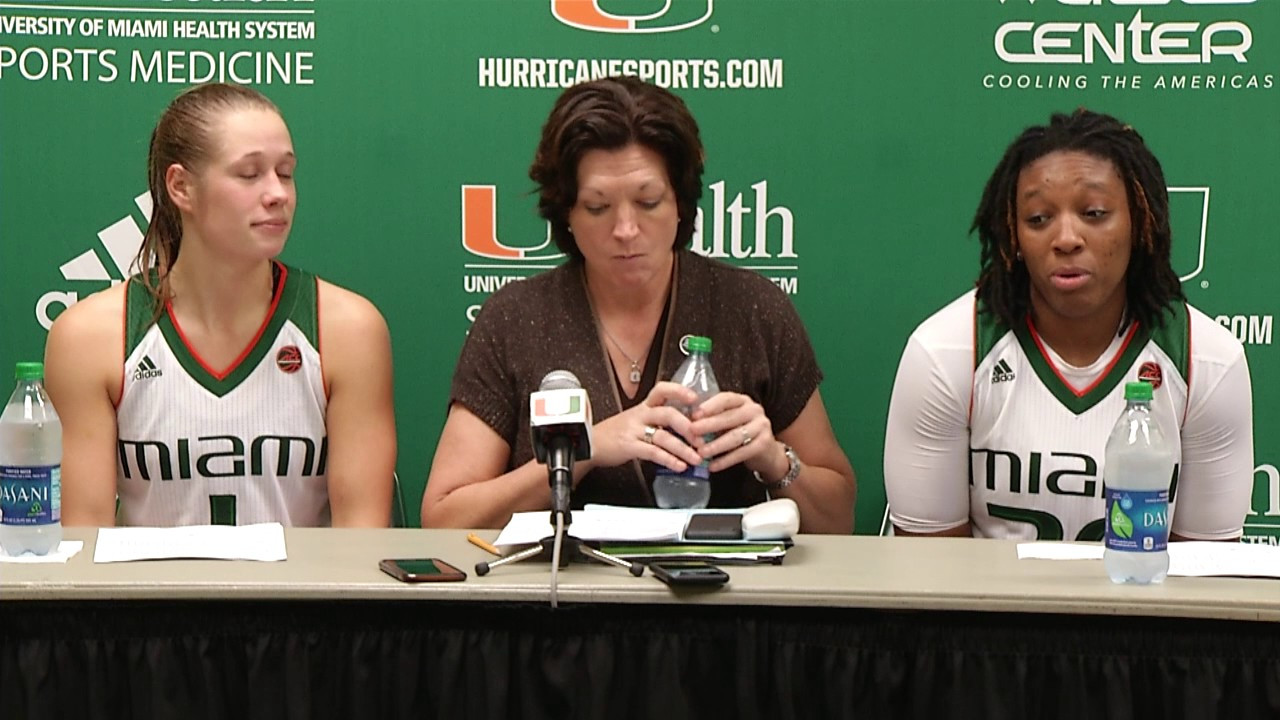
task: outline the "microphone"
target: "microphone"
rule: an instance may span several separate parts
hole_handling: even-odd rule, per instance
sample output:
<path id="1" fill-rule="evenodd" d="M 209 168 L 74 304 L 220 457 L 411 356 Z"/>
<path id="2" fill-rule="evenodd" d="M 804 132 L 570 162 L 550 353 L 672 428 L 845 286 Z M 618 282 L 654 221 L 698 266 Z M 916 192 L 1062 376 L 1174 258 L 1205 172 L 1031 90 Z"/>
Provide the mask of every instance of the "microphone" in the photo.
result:
<path id="1" fill-rule="evenodd" d="M 539 389 L 530 395 L 530 426 L 533 448 L 537 462 L 547 464 L 552 498 L 552 514 L 563 513 L 567 518 L 570 508 L 570 494 L 573 482 L 573 462 L 590 458 L 592 417 L 587 394 L 574 374 L 565 370 L 554 370 L 542 378 Z"/>

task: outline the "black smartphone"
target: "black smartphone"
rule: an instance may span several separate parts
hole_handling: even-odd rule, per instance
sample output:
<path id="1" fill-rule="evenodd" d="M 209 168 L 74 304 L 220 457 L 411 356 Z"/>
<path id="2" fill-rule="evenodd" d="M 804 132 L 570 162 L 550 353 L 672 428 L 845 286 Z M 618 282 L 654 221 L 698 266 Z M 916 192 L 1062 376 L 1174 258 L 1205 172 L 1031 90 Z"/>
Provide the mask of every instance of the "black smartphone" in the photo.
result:
<path id="1" fill-rule="evenodd" d="M 378 564 L 381 570 L 403 582 L 444 582 L 465 580 L 467 576 L 465 572 L 440 559 L 432 558 L 420 559 L 384 559 Z"/>
<path id="2" fill-rule="evenodd" d="M 657 561 L 649 565 L 651 572 L 662 581 L 672 586 L 716 586 L 728 583 L 729 575 L 719 568 L 704 561 Z"/>
<path id="3" fill-rule="evenodd" d="M 741 540 L 743 536 L 742 521 L 742 513 L 694 513 L 690 516 L 684 531 L 684 539 L 709 541 L 716 540 Z"/>

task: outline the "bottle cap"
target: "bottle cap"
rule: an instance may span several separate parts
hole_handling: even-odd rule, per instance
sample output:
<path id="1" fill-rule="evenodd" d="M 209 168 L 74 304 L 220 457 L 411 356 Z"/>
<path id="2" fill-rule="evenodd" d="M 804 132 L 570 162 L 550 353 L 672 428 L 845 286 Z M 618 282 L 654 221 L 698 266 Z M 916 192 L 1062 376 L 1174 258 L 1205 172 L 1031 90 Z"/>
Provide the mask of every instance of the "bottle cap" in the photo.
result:
<path id="1" fill-rule="evenodd" d="M 690 352 L 695 352 L 710 353 L 712 349 L 712 339 L 702 336 L 689 336 L 687 343 L 687 347 Z"/>
<path id="2" fill-rule="evenodd" d="M 34 379 L 38 380 L 43 379 L 44 374 L 42 362 L 17 362 L 15 369 L 15 379 L 22 380 L 27 380 Z"/>
<path id="3" fill-rule="evenodd" d="M 1135 381 L 1126 383 L 1124 395 L 1126 401 L 1150 401 L 1153 396 L 1153 389 L 1151 384 L 1145 381 Z"/>

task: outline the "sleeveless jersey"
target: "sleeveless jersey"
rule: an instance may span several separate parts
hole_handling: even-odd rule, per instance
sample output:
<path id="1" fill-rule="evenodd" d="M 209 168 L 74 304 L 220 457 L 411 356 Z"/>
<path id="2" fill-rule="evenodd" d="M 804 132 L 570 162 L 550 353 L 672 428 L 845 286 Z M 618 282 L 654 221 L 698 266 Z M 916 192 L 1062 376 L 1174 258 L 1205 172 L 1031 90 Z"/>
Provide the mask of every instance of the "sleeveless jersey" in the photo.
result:
<path id="1" fill-rule="evenodd" d="M 1176 458 L 1181 456 L 1180 427 L 1188 404 L 1189 316 L 1185 305 L 1177 304 L 1163 326 L 1153 332 L 1134 321 L 1121 331 L 1101 358 L 1101 374 L 1087 386 L 1072 383 L 1061 362 L 1040 339 L 1030 321 L 1010 329 L 983 312 L 976 315 L 976 347 L 971 416 L 970 467 L 971 520 L 978 536 L 1007 536 L 1007 523 L 1024 523 L 1042 540 L 1101 540 L 1104 532 L 1103 473 L 1104 446 L 1125 406 L 1124 383 L 1149 378 L 1154 386 L 1151 410 Z M 1170 495 L 1169 514 L 1175 513 L 1177 468 L 1175 464 Z"/>
<path id="2" fill-rule="evenodd" d="M 120 500 L 119 521 L 124 525 L 163 526 L 203 524 L 246 524 L 275 521 L 288 526 L 326 526 L 330 524 L 326 469 L 327 447 L 325 416 L 327 405 L 318 350 L 317 284 L 314 275 L 276 263 L 277 280 L 269 312 L 256 337 L 230 367 L 220 371 L 209 367 L 188 344 L 170 307 L 153 323 L 153 301 L 139 282 L 131 280 L 126 291 L 124 384 L 117 410 L 117 490 Z"/>
<path id="3" fill-rule="evenodd" d="M 1170 478 L 1170 521 L 1173 531 L 1198 539 L 1223 539 L 1239 535 L 1252 485 L 1251 390 L 1242 345 L 1224 328 L 1196 309 L 1176 302 L 1155 330 L 1134 321 L 1119 331 L 1108 349 L 1089 367 L 1070 367 L 1039 337 L 1030 321 L 1011 328 L 978 309 L 972 290 L 921 324 L 909 341 L 897 374 L 886 436 L 885 481 L 894 525 L 916 532 L 936 532 L 969 520 L 974 536 L 1050 540 L 1100 540 L 1104 530 L 1104 447 L 1125 406 L 1124 383 L 1147 379 L 1154 385 L 1152 413 L 1180 460 Z M 967 479 L 967 504 L 960 492 Z"/>

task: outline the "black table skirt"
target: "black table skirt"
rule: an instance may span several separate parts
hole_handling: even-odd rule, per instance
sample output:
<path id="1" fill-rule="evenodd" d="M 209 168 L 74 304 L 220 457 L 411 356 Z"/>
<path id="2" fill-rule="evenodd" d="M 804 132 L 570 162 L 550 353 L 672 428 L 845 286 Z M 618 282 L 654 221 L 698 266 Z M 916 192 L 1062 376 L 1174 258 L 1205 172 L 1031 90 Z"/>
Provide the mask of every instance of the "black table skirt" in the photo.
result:
<path id="1" fill-rule="evenodd" d="M 611 605 L 561 606 L 436 602 L 172 602 L 0 602 L 0 718 L 534 718 L 883 718 L 999 718 L 1231 719 L 1280 717 L 1280 626 L 1265 623 L 1028 614 L 908 612 L 806 608 Z"/>

